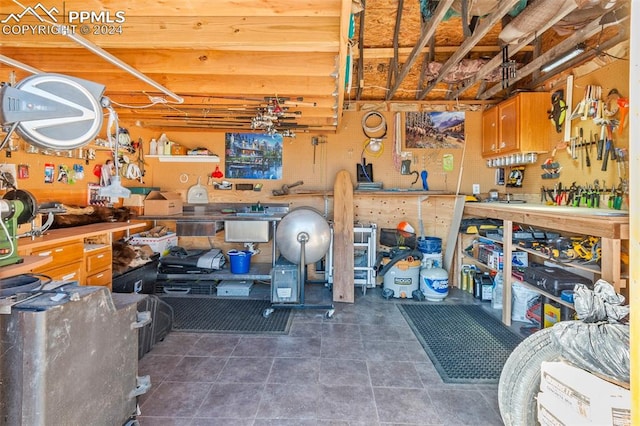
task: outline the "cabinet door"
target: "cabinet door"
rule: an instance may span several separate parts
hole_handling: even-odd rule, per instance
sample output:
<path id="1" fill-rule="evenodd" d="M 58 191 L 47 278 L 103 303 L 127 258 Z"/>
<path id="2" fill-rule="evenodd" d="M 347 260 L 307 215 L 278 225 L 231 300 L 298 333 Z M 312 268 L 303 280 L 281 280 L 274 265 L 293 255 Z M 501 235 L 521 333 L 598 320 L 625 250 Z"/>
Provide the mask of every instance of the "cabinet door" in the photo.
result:
<path id="1" fill-rule="evenodd" d="M 518 117 L 520 97 L 515 97 L 499 104 L 498 108 L 499 120 L 499 143 L 498 145 L 499 153 L 504 154 L 516 151 L 520 148 L 519 141 L 519 122 Z"/>
<path id="2" fill-rule="evenodd" d="M 482 119 L 482 153 L 483 157 L 489 157 L 497 154 L 498 132 L 498 107 L 493 107 L 483 112 Z"/>
<path id="3" fill-rule="evenodd" d="M 518 136 L 519 140 L 518 145 L 519 149 L 524 152 L 547 152 L 549 149 L 549 141 L 553 140 L 555 131 L 549 119 L 547 110 L 550 108 L 550 95 L 545 92 L 526 92 L 519 95 L 519 120 Z"/>

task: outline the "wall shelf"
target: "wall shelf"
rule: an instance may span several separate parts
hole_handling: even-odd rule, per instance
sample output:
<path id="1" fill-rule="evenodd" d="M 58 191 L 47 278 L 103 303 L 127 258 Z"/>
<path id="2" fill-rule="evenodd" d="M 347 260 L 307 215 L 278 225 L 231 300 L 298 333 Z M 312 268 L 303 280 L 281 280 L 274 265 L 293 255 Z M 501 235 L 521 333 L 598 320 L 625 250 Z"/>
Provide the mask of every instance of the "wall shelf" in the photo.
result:
<path id="1" fill-rule="evenodd" d="M 220 163 L 220 158 L 216 155 L 146 155 L 145 158 L 155 158 L 162 162 L 205 162 Z"/>

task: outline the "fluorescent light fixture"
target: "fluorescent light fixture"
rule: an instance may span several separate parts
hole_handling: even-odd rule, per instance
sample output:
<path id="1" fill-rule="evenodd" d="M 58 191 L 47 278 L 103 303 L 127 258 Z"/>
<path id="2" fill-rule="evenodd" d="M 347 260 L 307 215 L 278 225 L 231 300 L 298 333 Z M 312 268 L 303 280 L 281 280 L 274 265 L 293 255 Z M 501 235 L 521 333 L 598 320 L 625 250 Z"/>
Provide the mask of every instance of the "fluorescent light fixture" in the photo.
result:
<path id="1" fill-rule="evenodd" d="M 541 67 L 541 72 L 548 72 L 566 63 L 575 58 L 585 51 L 586 45 L 582 43 L 579 44 L 573 49 L 563 54 L 551 62 Z"/>

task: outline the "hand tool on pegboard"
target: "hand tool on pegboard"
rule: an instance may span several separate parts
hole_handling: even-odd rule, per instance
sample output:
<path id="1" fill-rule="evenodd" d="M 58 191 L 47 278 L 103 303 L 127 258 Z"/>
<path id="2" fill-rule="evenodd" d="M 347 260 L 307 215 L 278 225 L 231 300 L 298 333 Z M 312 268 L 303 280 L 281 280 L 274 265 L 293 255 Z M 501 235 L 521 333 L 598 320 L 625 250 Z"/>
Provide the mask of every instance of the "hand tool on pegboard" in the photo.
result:
<path id="1" fill-rule="evenodd" d="M 588 151 L 591 141 L 591 140 L 587 143 L 583 137 L 582 138 L 583 133 L 583 129 L 581 127 L 581 138 L 583 146 L 584 154 L 584 159 L 586 167 L 590 168 L 591 166 L 591 162 L 589 154 L 589 149 Z"/>

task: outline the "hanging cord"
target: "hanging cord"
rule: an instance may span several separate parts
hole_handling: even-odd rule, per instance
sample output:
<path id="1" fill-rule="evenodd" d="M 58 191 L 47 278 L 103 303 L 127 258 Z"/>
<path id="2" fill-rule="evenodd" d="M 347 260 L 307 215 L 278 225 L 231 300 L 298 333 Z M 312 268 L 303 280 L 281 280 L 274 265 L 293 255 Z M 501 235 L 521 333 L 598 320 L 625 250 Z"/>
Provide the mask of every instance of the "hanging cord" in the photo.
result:
<path id="1" fill-rule="evenodd" d="M 361 163 L 360 165 L 363 176 L 364 175 L 368 182 L 374 181 L 367 171 L 366 164 L 365 153 L 368 153 L 377 158 L 382 155 L 384 148 L 382 141 L 386 136 L 388 128 L 385 117 L 379 111 L 370 111 L 363 116 L 361 124 L 364 135 L 368 138 L 364 142 L 361 154 Z M 375 117 L 378 121 L 377 124 L 371 124 L 371 117 Z M 382 132 L 381 135 L 374 137 L 373 134 Z"/>
<path id="2" fill-rule="evenodd" d="M 385 139 L 387 132 L 387 125 L 385 117 L 381 113 L 377 111 L 370 111 L 363 116 L 361 124 L 363 132 L 367 138 L 372 139 Z M 371 117 L 376 117 L 379 119 L 379 123 L 373 126 L 369 125 Z M 384 131 L 382 135 L 376 137 L 372 136 L 372 133 L 376 133 L 382 131 L 380 130 Z"/>

